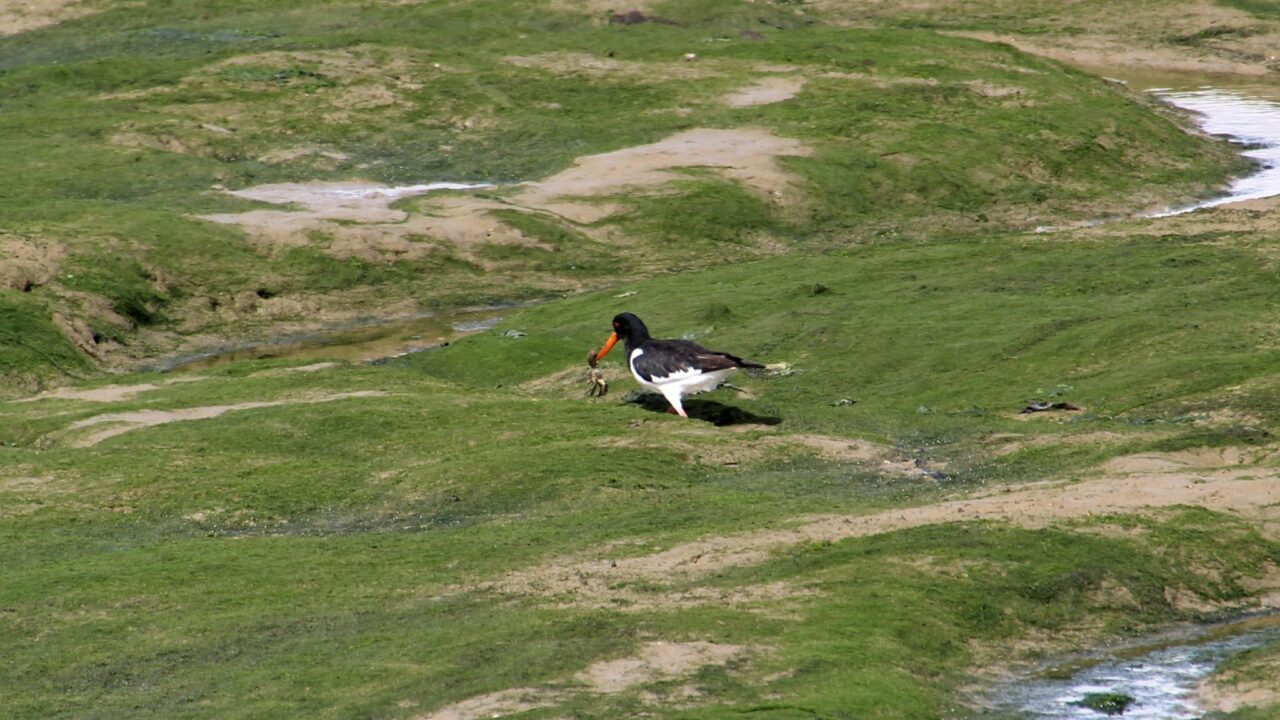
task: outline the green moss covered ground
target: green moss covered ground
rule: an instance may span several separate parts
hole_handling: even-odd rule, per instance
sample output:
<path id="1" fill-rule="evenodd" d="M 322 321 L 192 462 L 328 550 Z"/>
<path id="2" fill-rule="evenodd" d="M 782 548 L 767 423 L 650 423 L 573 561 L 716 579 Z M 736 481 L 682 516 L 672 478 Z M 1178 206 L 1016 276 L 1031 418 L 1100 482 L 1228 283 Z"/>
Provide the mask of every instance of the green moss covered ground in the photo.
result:
<path id="1" fill-rule="evenodd" d="M 1278 408 L 1276 224 L 1266 210 L 1215 210 L 1220 221 L 1129 219 L 1098 228 L 1036 234 L 1024 230 L 1131 212 L 1206 192 L 1240 165 L 1231 152 L 1114 84 L 1006 47 L 942 35 L 900 18 L 845 28 L 836 9 L 803 3 L 669 2 L 645 10 L 674 24 L 609 25 L 596 9 L 512 2 L 105 4 L 98 14 L 0 40 L 0 240 L 28 259 L 25 286 L 0 291 L 0 366 L 9 399 L 0 404 L 0 716 L 19 718 L 431 718 L 436 717 L 937 718 L 975 715 L 971 694 L 991 672 L 1076 647 L 1258 605 L 1280 561 L 1272 504 Z M 765 129 L 813 149 L 776 162 L 795 184 L 777 201 L 704 168 L 669 186 L 593 199 L 617 206 L 605 221 L 579 222 L 517 205 L 485 212 L 557 251 L 496 244 L 395 261 L 334 255 L 330 236 L 279 248 L 193 216 L 253 206 L 211 188 L 356 177 L 387 182 L 544 179 L 585 156 L 645 144 L 697 127 Z M 377 364 L 242 360 L 188 372 L 104 374 L 104 366 L 153 358 L 188 343 L 270 334 L 300 318 L 265 314 L 268 301 L 297 300 L 306 312 L 444 307 L 533 297 L 545 300 L 448 346 Z M 689 337 L 772 366 L 689 403 L 693 421 L 654 412 L 613 355 L 603 366 L 614 387 L 604 400 L 587 399 L 582 360 L 621 309 L 638 313 L 658 335 Z M 1114 503 L 1013 514 L 990 499 L 1098 487 L 1118 488 Z M 777 72 L 806 78 L 795 100 L 734 109 L 718 98 Z M 1138 502 L 1143 485 L 1173 478 L 1204 502 Z M 1081 411 L 1019 414 L 1032 401 L 1075 403 Z M 982 508 L 939 519 L 928 511 L 959 498 Z M 1228 507 L 1221 499 L 1247 484 L 1259 499 Z M 425 217 L 431 203 L 411 199 L 396 206 Z M 278 160 L 282 146 L 328 151 Z M 514 201 L 519 190 L 499 187 L 485 197 Z M 75 379 L 60 395 L 33 391 Z"/>

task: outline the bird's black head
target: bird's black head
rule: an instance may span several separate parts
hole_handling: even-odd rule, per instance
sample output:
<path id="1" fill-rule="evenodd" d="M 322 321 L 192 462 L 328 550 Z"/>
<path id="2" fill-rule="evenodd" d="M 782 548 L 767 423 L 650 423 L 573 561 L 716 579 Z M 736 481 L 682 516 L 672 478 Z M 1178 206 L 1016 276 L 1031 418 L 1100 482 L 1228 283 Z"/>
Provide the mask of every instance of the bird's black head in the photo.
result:
<path id="1" fill-rule="evenodd" d="M 649 337 L 647 328 L 637 316 L 628 312 L 624 312 L 615 316 L 612 321 L 613 331 L 600 351 L 596 352 L 593 357 L 593 361 L 604 357 L 620 339 L 624 341 L 628 349 L 632 348 L 646 341 Z"/>
<path id="2" fill-rule="evenodd" d="M 612 321 L 613 328 L 618 337 L 630 344 L 637 344 L 649 338 L 649 331 L 641 319 L 632 313 L 624 312 L 615 316 Z"/>

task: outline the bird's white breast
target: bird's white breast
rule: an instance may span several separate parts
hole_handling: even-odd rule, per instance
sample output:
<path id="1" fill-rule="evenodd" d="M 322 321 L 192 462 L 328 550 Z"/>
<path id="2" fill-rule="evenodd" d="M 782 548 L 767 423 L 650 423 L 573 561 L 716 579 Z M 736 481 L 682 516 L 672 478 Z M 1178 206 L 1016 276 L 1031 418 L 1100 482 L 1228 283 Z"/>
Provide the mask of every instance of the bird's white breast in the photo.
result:
<path id="1" fill-rule="evenodd" d="M 634 361 L 645 353 L 642 348 L 637 348 L 631 352 L 629 359 L 629 367 L 636 380 L 642 385 L 651 388 L 656 388 L 657 385 L 643 378 L 635 369 Z"/>

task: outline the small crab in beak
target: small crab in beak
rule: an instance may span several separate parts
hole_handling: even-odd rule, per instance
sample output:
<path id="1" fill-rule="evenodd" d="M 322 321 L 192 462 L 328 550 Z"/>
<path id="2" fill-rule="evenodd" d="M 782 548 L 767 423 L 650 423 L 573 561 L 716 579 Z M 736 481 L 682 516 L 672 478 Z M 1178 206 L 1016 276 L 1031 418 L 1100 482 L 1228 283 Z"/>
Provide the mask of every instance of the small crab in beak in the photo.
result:
<path id="1" fill-rule="evenodd" d="M 602 397 L 606 395 L 608 391 L 608 384 L 602 373 L 597 367 L 597 361 L 604 353 L 593 350 L 588 353 L 587 362 L 589 366 L 589 371 L 587 376 L 588 388 L 587 395 L 597 397 Z"/>

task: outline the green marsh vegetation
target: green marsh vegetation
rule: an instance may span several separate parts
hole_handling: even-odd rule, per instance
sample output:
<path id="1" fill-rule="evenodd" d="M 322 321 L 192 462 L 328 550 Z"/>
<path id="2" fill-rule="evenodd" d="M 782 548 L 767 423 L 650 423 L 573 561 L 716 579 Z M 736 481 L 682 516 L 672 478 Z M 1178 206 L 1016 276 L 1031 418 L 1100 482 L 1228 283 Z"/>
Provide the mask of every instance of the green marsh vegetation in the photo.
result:
<path id="1" fill-rule="evenodd" d="M 0 40 L 1 241 L 52 261 L 24 271 L 40 282 L 0 292 L 1 368 L 13 398 L 51 381 L 81 378 L 76 393 L 0 405 L 1 715 L 8 717 L 422 717 L 481 696 L 524 688 L 532 702 L 488 708 L 527 717 L 948 717 L 970 713 L 963 693 L 979 669 L 1254 603 L 1280 547 L 1250 516 L 1186 505 L 1139 512 L 1130 504 L 1023 526 L 995 512 L 759 546 L 821 516 L 883 517 L 1005 489 L 1019 498 L 1038 482 L 1088 483 L 1125 455 L 1208 458 L 1207 481 L 1230 483 L 1227 450 L 1266 460 L 1277 428 L 1275 232 L 1144 219 L 1042 236 L 1022 230 L 1127 212 L 1208 191 L 1240 165 L 1227 147 L 1184 132 L 1170 117 L 1113 84 L 1010 49 L 912 27 L 836 27 L 795 3 L 670 2 L 650 10 L 675 24 L 615 25 L 564 5 L 508 2 L 389 4 L 231 3 L 107 5 L 98 14 Z M 761 128 L 812 150 L 775 160 L 791 181 L 780 199 L 697 167 L 659 189 L 589 198 L 614 212 L 586 223 L 520 206 L 516 188 L 484 190 L 492 216 L 540 245 L 449 246 L 408 260 L 336 255 L 324 232 L 281 247 L 193 216 L 261 207 L 211 189 L 358 177 L 386 183 L 537 180 L 571 167 L 576 157 L 640 146 L 698 127 Z M 307 308 L 460 305 L 533 297 L 548 300 L 445 347 L 376 365 L 241 361 L 189 373 L 101 374 L 118 356 L 155 357 L 191 337 L 265 334 L 296 319 L 269 311 L 292 298 Z M 616 358 L 604 364 L 616 387 L 604 401 L 585 400 L 581 361 L 619 309 L 636 311 L 659 335 L 685 335 L 776 367 L 700 400 L 703 416 L 776 423 L 680 421 L 621 400 L 631 386 Z M 736 647 L 727 660 L 650 670 L 606 693 L 587 670 L 645 653 L 655 643 Z M 805 77 L 796 100 L 733 108 L 718 99 L 773 73 Z M 642 570 L 653 558 L 707 541 L 709 555 L 664 572 Z M 98 340 L 95 359 L 58 328 L 79 319 Z M 1027 402 L 1063 400 L 1084 410 L 1020 415 Z M 719 564 L 712 538 L 758 553 Z M 395 203 L 411 215 L 436 212 L 429 197 Z"/>
<path id="2" fill-rule="evenodd" d="M 235 3 L 200 13 L 180 4 L 112 5 L 87 17 L 0 40 L 0 192 L 6 248 L 51 249 L 56 257 L 28 273 L 26 303 L 99 330 L 79 339 L 110 362 L 200 345 L 210 337 L 258 337 L 283 324 L 305 325 L 323 312 L 371 315 L 406 300 L 428 308 L 500 300 L 553 297 L 619 281 L 630 266 L 663 272 L 792 250 L 825 249 L 860 242 L 982 234 L 1129 212 L 1202 193 L 1240 166 L 1226 147 L 1196 138 L 1125 90 L 1010 48 L 916 30 L 832 27 L 783 3 L 747 8 L 727 2 L 661 5 L 652 12 L 677 24 L 614 25 L 556 4 L 494 2 L 291 6 Z M 481 239 L 461 245 L 408 234 L 409 247 L 429 245 L 430 252 L 369 256 L 336 246 L 323 230 L 280 243 L 197 218 L 256 207 L 219 191 L 269 183 L 359 178 L 396 185 L 438 181 L 514 183 L 547 177 L 583 156 L 638 146 L 696 127 L 757 127 L 808 146 L 807 156 L 777 159 L 790 187 L 783 197 L 762 197 L 711 175 L 665 190 L 598 198 L 621 211 L 586 225 L 519 208 L 494 217 L 538 238 L 550 235 L 635 238 L 528 251 L 525 262 L 507 262 L 513 249 Z M 781 75 L 804 80 L 798 101 L 730 108 L 720 98 L 757 80 Z M 27 388 L 64 374 L 18 354 L 6 361 L 8 383 Z M 432 214 L 430 202 L 401 202 L 412 213 Z M 251 296 L 264 288 L 281 297 L 265 306 Z M 385 268 L 350 267 L 371 260 Z"/>

